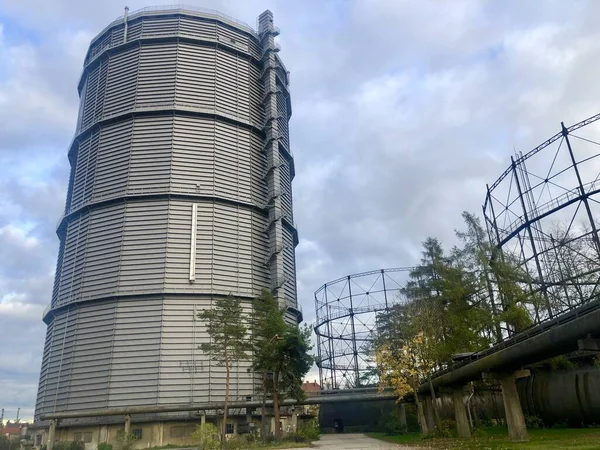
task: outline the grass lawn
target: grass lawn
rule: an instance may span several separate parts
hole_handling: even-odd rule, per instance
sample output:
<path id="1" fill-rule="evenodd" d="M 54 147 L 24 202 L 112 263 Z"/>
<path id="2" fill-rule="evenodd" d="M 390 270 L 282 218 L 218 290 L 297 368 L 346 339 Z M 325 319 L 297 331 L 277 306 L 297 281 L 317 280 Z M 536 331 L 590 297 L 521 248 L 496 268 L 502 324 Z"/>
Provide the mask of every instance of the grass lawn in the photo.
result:
<path id="1" fill-rule="evenodd" d="M 440 438 L 422 439 L 419 434 L 414 433 L 397 436 L 387 436 L 382 433 L 368 433 L 368 436 L 389 442 L 426 449 L 445 450 L 522 450 L 600 450 L 600 429 L 549 429 L 529 430 L 530 441 L 526 443 L 511 443 L 508 438 L 508 432 L 504 427 L 483 428 L 484 435 L 469 439 L 447 438 Z"/>

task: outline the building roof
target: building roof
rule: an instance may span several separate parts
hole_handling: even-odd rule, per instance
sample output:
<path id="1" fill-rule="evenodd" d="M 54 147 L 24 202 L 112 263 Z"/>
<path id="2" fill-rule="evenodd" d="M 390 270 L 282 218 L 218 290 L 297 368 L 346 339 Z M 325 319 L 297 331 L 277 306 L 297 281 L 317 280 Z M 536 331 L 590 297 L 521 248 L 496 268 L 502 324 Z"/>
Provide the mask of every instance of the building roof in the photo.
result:
<path id="1" fill-rule="evenodd" d="M 321 389 L 320 385 L 316 381 L 312 382 L 304 382 L 302 385 L 302 390 L 305 392 L 319 392 Z"/>
<path id="2" fill-rule="evenodd" d="M 13 424 L 0 428 L 0 434 L 5 436 L 12 435 L 21 435 L 21 429 L 22 425 L 11 425 Z"/>

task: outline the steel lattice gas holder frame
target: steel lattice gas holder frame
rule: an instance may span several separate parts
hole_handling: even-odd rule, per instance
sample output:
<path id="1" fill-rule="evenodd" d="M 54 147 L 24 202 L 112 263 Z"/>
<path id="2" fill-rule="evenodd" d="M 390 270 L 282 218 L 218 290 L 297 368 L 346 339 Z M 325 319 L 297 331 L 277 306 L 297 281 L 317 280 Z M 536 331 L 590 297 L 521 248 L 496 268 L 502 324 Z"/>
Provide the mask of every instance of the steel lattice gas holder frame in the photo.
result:
<path id="1" fill-rule="evenodd" d="M 539 302 L 531 308 L 531 315 L 536 323 L 554 318 L 565 311 L 598 298 L 600 294 L 600 242 L 598 232 L 600 220 L 600 114 L 569 127 L 562 124 L 559 132 L 537 147 L 525 154 L 520 153 L 511 159 L 511 164 L 493 185 L 487 187 L 487 194 L 483 209 L 489 239 L 506 254 L 511 254 L 527 275 L 523 285 L 529 292 L 537 295 Z"/>
<path id="2" fill-rule="evenodd" d="M 316 319 L 315 331 L 317 336 L 317 365 L 319 369 L 321 387 L 326 389 L 351 388 L 373 384 L 376 380 L 374 361 L 371 352 L 371 345 L 377 325 L 377 313 L 385 310 L 401 300 L 401 290 L 412 267 L 383 269 L 349 275 L 327 283 L 320 287 L 315 293 Z"/>

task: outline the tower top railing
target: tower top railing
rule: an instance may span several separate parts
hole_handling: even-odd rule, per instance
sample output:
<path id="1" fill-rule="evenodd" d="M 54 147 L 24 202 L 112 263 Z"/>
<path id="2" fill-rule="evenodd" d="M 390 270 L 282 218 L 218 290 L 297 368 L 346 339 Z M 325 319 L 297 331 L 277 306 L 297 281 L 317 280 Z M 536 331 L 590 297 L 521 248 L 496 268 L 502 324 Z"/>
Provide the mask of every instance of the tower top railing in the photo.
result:
<path id="1" fill-rule="evenodd" d="M 173 4 L 169 5 L 161 5 L 149 6 L 128 12 L 127 17 L 129 21 L 141 15 L 149 13 L 162 13 L 162 12 L 174 14 L 178 12 L 185 13 L 195 13 L 214 18 L 220 19 L 233 24 L 257 37 L 258 37 L 257 31 L 245 22 L 223 13 L 217 10 L 195 6 L 180 4 Z M 90 46 L 108 30 L 114 26 L 123 22 L 125 14 L 119 16 L 92 39 Z"/>

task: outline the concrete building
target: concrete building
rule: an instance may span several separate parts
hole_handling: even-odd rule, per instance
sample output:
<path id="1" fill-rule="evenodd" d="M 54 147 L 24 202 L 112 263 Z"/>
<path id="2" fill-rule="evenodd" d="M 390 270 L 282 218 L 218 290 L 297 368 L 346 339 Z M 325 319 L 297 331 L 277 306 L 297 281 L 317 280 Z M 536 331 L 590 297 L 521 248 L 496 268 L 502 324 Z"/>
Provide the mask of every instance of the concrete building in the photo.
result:
<path id="1" fill-rule="evenodd" d="M 90 44 L 79 85 L 80 111 L 74 138 L 68 152 L 71 169 L 65 211 L 57 226 L 60 245 L 52 300 L 42 319 L 48 325 L 36 407 L 36 418 L 45 413 L 91 409 L 220 401 L 224 396 L 224 369 L 216 366 L 197 347 L 209 339 L 203 323 L 195 319 L 196 312 L 210 307 L 216 297 L 232 295 L 242 298 L 248 311 L 262 288 L 271 289 L 293 324 L 303 319 L 296 300 L 295 250 L 298 240 L 293 218 L 291 184 L 294 177 L 294 162 L 290 148 L 288 122 L 291 115 L 288 73 L 278 55 L 277 30 L 270 10 L 259 16 L 257 33 L 248 25 L 214 11 L 177 7 L 170 9 L 144 8 L 113 21 Z M 231 399 L 246 399 L 255 395 L 255 380 L 243 362 L 232 372 Z M 183 413 L 146 417 L 155 442 L 166 443 L 164 436 L 178 436 L 186 430 L 162 431 L 162 420 L 186 420 L 195 415 Z M 98 421 L 84 440 L 97 442 L 112 431 Z"/>

